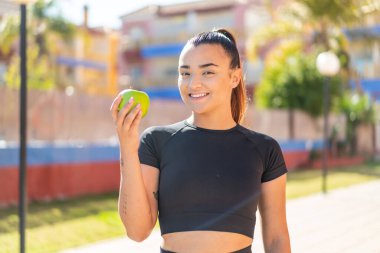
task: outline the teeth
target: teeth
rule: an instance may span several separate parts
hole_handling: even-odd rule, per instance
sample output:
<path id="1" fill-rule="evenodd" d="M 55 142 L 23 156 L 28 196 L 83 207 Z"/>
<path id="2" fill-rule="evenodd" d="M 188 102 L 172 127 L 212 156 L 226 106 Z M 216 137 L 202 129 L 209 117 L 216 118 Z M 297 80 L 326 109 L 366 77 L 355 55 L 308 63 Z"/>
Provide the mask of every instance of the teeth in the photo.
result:
<path id="1" fill-rule="evenodd" d="M 190 94 L 191 97 L 193 97 L 197 98 L 202 97 L 207 95 L 207 93 L 203 93 L 199 94 Z"/>

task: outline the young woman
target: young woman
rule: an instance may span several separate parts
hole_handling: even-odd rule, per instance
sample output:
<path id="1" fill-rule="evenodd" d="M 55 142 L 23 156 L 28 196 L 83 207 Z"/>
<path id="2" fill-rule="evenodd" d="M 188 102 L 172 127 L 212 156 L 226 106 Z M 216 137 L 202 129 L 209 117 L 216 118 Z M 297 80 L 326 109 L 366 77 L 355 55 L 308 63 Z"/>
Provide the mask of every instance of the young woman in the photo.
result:
<path id="1" fill-rule="evenodd" d="M 129 238 L 140 242 L 148 237 L 155 225 L 158 217 L 163 241 L 160 252 L 198 253 L 251 252 L 256 220 L 255 214 L 258 205 L 262 219 L 262 229 L 265 252 L 287 253 L 291 251 L 286 219 L 285 192 L 287 170 L 280 147 L 273 138 L 250 130 L 240 125 L 246 109 L 246 97 L 239 55 L 234 37 L 227 30 L 221 29 L 199 34 L 189 40 L 181 52 L 178 69 L 178 85 L 183 102 L 191 109 L 192 114 L 189 118 L 171 125 L 147 128 L 142 134 L 139 141 L 138 127 L 141 119 L 141 110 L 138 105 L 128 114 L 132 101 L 119 112 L 117 108 L 121 100 L 120 95 L 116 97 L 111 107 L 112 115 L 115 123 L 120 144 L 120 162 L 121 176 L 119 202 L 119 213 Z"/>

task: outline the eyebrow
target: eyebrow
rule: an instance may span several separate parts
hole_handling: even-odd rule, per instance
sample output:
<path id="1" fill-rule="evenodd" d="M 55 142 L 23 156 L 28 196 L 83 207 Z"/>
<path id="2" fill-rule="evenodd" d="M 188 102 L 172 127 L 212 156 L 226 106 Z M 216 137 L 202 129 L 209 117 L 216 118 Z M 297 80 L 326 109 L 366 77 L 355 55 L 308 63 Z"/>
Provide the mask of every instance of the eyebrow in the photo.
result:
<path id="1" fill-rule="evenodd" d="M 208 63 L 200 65 L 199 64 L 199 68 L 205 68 L 211 66 L 220 67 L 216 64 L 212 63 Z M 180 68 L 189 69 L 190 69 L 190 66 L 188 65 L 181 65 Z"/>

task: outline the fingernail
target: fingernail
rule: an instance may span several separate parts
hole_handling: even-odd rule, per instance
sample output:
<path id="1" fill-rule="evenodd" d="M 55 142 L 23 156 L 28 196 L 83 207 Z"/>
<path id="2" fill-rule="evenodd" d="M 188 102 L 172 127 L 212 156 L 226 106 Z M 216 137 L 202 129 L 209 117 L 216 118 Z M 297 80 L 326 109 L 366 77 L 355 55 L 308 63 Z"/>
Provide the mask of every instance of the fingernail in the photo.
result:
<path id="1" fill-rule="evenodd" d="M 130 98 L 128 103 L 130 103 L 135 99 L 132 97 Z"/>
<path id="2" fill-rule="evenodd" d="M 139 104 L 137 104 L 136 108 L 140 108 L 142 106 Z"/>

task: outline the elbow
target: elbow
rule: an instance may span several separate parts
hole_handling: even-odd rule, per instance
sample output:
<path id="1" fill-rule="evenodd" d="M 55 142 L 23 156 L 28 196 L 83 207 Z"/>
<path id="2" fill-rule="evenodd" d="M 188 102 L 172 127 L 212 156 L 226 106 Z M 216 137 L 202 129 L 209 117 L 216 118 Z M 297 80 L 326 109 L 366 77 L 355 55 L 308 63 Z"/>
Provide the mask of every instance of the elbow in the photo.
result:
<path id="1" fill-rule="evenodd" d="M 289 253 L 291 252 L 290 241 L 289 237 L 287 236 L 283 236 L 285 237 L 278 238 L 266 243 L 264 243 L 265 252 L 273 252 Z"/>
<path id="2" fill-rule="evenodd" d="M 144 232 L 139 232 L 127 231 L 127 237 L 132 240 L 136 242 L 142 242 L 146 239 L 147 239 L 150 233 Z"/>
<path id="3" fill-rule="evenodd" d="M 153 230 L 154 226 L 153 226 L 150 224 L 145 223 L 141 223 L 135 224 L 136 223 L 127 222 L 127 220 L 122 218 L 122 220 L 126 234 L 126 235 L 129 239 L 134 241 L 137 242 L 141 242 L 148 238 L 151 233 Z"/>

